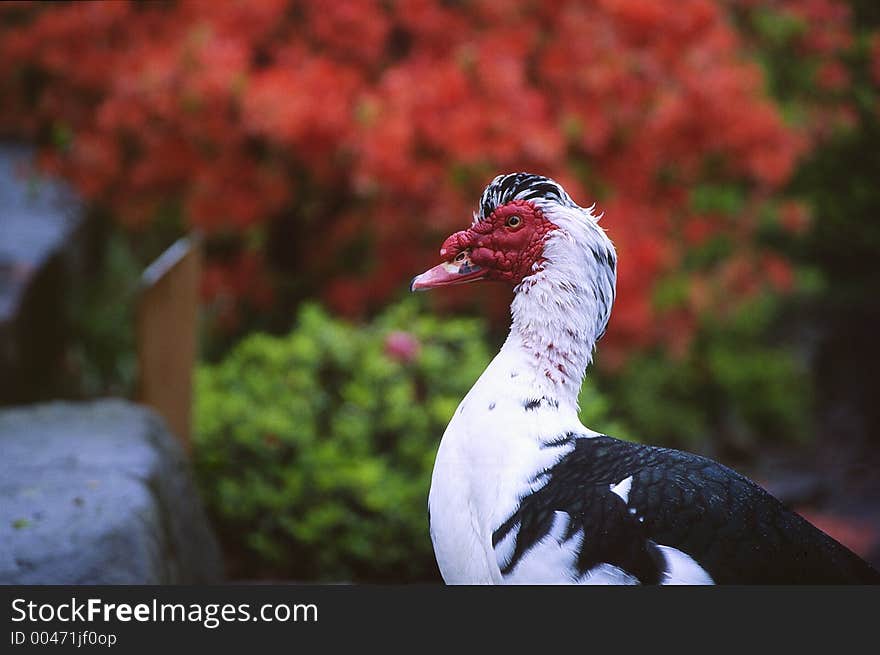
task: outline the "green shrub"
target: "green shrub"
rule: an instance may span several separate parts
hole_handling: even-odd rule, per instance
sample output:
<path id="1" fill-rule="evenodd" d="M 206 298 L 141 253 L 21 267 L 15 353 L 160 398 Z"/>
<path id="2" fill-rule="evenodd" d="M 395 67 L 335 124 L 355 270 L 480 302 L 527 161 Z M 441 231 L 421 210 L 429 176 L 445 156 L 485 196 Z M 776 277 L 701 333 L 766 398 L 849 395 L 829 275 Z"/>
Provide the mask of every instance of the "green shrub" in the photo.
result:
<path id="1" fill-rule="evenodd" d="M 683 356 L 673 356 L 663 351 L 640 353 L 629 360 L 623 369 L 604 381 L 613 402 L 611 415 L 623 419 L 631 434 L 648 443 L 672 446 L 719 456 L 720 452 L 748 459 L 755 456 L 761 445 L 804 442 L 811 439 L 811 386 L 806 363 L 790 345 L 773 343 L 767 338 L 774 326 L 779 308 L 773 295 L 762 295 L 747 304 L 731 318 L 722 321 L 706 317 L 688 351 Z"/>
<path id="2" fill-rule="evenodd" d="M 231 556 L 234 576 L 273 576 L 304 580 L 413 581 L 434 579 L 437 574 L 428 532 L 427 497 L 434 457 L 442 434 L 457 405 L 490 360 L 484 325 L 475 319 L 441 318 L 418 312 L 414 300 L 394 306 L 367 327 L 339 322 L 312 304 L 301 309 L 296 328 L 284 338 L 256 334 L 244 340 L 220 363 L 198 369 L 195 429 L 197 470 L 207 501 Z"/>

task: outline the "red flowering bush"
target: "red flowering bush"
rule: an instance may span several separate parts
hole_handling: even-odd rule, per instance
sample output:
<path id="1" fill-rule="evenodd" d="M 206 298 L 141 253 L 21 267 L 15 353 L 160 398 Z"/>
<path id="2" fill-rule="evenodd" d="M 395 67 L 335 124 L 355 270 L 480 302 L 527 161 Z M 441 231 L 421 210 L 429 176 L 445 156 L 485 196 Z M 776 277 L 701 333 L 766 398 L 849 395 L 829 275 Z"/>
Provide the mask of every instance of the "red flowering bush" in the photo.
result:
<path id="1" fill-rule="evenodd" d="M 698 312 L 728 310 L 761 288 L 789 289 L 793 277 L 785 260 L 754 245 L 760 222 L 768 218 L 797 233 L 810 219 L 803 208 L 789 200 L 777 212 L 777 198 L 799 159 L 833 125 L 853 117 L 837 98 L 851 81 L 842 59 L 852 46 L 848 8 L 836 0 L 784 0 L 771 4 L 740 1 L 680 0 L 672 11 L 668 2 L 637 0 L 448 3 L 437 0 L 350 0 L 340 3 L 263 0 L 256 2 L 86 2 L 65 4 L 15 3 L 0 6 L 0 131 L 39 140 L 43 165 L 70 178 L 85 196 L 137 231 L 161 217 L 203 230 L 211 256 L 204 286 L 207 299 L 231 318 L 242 299 L 266 307 L 279 289 L 302 297 L 319 293 L 337 309 L 352 315 L 368 311 L 402 290 L 411 276 L 433 262 L 443 237 L 466 224 L 483 186 L 499 171 L 530 170 L 556 177 L 583 205 L 596 201 L 620 253 L 619 300 L 604 351 L 687 338 Z M 819 89 L 796 120 L 787 121 L 765 90 L 765 74 L 749 56 L 755 43 L 796 49 Z M 657 313 L 657 281 L 675 271 L 688 274 L 678 301 Z M 722 255 L 693 259 L 693 250 L 724 239 Z M 498 295 L 476 290 L 469 297 L 502 307 Z"/>

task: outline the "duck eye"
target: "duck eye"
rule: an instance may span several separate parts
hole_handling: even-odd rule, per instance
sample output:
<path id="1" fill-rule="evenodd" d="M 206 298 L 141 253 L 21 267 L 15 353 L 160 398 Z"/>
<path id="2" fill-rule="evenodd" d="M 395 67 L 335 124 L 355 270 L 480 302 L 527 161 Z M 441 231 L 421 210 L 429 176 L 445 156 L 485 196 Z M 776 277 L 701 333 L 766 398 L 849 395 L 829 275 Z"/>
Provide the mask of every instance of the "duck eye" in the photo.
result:
<path id="1" fill-rule="evenodd" d="M 518 227 L 522 221 L 521 217 L 518 215 L 510 215 L 507 219 L 505 224 L 507 227 L 514 228 Z"/>
<path id="2" fill-rule="evenodd" d="M 463 262 L 466 256 L 466 252 L 462 250 L 454 259 L 455 262 Z"/>

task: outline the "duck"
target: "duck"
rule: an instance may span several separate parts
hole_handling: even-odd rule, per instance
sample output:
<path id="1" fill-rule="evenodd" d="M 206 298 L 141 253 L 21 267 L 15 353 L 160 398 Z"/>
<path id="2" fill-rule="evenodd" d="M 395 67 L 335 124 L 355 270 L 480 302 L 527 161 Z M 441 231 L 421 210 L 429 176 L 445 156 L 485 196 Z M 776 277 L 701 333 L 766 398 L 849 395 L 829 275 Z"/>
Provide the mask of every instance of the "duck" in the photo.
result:
<path id="1" fill-rule="evenodd" d="M 617 439 L 585 427 L 579 419 L 578 395 L 597 343 L 608 326 L 616 291 L 617 253 L 593 206 L 580 207 L 557 181 L 543 175 L 521 172 L 498 175 L 485 187 L 470 226 L 447 237 L 439 250 L 441 262 L 412 279 L 412 292 L 489 280 L 513 286 L 510 331 L 500 350 L 461 401 L 442 436 L 435 459 L 428 498 L 429 530 L 439 571 L 446 584 L 879 584 L 880 573 L 856 554 L 794 512 L 752 480 L 711 459 L 683 451 Z"/>

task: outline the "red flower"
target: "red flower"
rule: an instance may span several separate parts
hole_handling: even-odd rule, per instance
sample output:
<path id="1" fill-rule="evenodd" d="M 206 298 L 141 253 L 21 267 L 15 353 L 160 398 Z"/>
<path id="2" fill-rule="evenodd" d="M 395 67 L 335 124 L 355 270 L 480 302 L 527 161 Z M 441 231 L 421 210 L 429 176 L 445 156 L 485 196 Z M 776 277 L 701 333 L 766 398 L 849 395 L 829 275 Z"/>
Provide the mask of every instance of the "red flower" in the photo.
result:
<path id="1" fill-rule="evenodd" d="M 633 346 L 684 343 L 693 312 L 738 302 L 761 287 L 762 274 L 775 289 L 789 289 L 792 276 L 784 261 L 754 255 L 754 218 L 770 207 L 808 147 L 856 119 L 853 108 L 836 96 L 848 86 L 847 51 L 853 43 L 850 10 L 840 0 L 780 0 L 772 7 L 801 26 L 790 38 L 805 66 L 819 66 L 817 81 L 832 94 L 806 100 L 803 126 L 792 128 L 770 100 L 747 33 L 737 33 L 728 11 L 750 11 L 751 1 L 678 0 L 674 12 L 661 0 L 471 2 L 355 0 L 327 5 L 280 0 L 254 2 L 109 3 L 97 2 L 3 6 L 0 16 L 0 130 L 46 142 L 39 160 L 70 179 L 86 196 L 133 227 L 177 215 L 221 243 L 205 270 L 205 301 L 231 326 L 241 305 L 263 306 L 271 302 L 277 279 L 350 315 L 365 313 L 403 291 L 412 274 L 435 260 L 439 240 L 468 222 L 482 187 L 499 171 L 531 169 L 555 177 L 584 206 L 600 199 L 606 228 L 620 250 L 618 301 L 609 329 L 606 362 Z M 688 274 L 700 278 L 684 315 L 658 314 L 651 300 L 657 282 L 687 264 L 689 249 L 723 232 L 733 255 Z M 710 209 L 691 206 L 690 191 L 704 185 L 735 186 L 748 216 L 715 218 Z M 795 233 L 807 228 L 807 216 L 794 204 L 780 207 L 780 224 Z M 506 321 L 504 295 L 488 293 L 483 304 Z M 872 73 L 880 84 L 880 38 L 871 41 Z M 482 292 L 468 288 L 454 296 L 466 303 Z M 280 275 L 298 275 L 295 286 Z"/>
<path id="2" fill-rule="evenodd" d="M 788 231 L 793 234 L 798 235 L 802 234 L 809 229 L 811 222 L 811 217 L 808 208 L 802 203 L 791 201 L 781 204 L 779 211 L 779 216 L 780 224 Z"/>
<path id="3" fill-rule="evenodd" d="M 762 264 L 768 280 L 773 288 L 779 291 L 787 292 L 792 289 L 794 281 L 794 275 L 791 265 L 780 257 L 775 255 L 768 254 L 763 257 Z"/>
<path id="4" fill-rule="evenodd" d="M 420 343 L 414 336 L 406 332 L 398 331 L 394 331 L 387 335 L 385 341 L 385 353 L 391 358 L 404 363 L 408 363 L 414 360 L 418 355 L 420 348 Z"/>
<path id="5" fill-rule="evenodd" d="M 848 70 L 841 62 L 832 60 L 824 63 L 820 66 L 816 74 L 817 84 L 826 91 L 838 92 L 847 88 L 850 82 L 850 78 Z"/>

